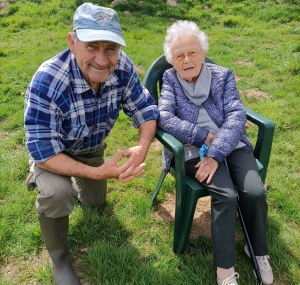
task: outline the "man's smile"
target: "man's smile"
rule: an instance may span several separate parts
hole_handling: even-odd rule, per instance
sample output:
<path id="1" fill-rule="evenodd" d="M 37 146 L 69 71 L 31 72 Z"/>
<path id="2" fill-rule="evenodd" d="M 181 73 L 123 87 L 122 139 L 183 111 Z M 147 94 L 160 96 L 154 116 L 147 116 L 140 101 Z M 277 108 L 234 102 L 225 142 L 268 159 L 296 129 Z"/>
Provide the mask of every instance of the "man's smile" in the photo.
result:
<path id="1" fill-rule="evenodd" d="M 108 68 L 107 66 L 103 67 L 99 66 L 96 66 L 91 64 L 90 66 L 98 70 L 104 70 Z"/>

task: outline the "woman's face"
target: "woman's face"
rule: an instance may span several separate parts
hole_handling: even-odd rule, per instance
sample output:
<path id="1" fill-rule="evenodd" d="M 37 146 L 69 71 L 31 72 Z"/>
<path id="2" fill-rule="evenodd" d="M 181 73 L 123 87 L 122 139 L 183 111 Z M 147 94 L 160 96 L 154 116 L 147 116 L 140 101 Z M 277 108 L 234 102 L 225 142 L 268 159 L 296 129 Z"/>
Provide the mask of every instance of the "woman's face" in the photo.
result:
<path id="1" fill-rule="evenodd" d="M 172 63 L 175 69 L 178 73 L 181 78 L 191 82 L 195 83 L 200 73 L 204 59 L 205 61 L 206 52 L 201 50 L 201 47 L 199 41 L 195 36 L 188 34 L 182 34 L 174 41 L 171 47 L 172 51 Z"/>

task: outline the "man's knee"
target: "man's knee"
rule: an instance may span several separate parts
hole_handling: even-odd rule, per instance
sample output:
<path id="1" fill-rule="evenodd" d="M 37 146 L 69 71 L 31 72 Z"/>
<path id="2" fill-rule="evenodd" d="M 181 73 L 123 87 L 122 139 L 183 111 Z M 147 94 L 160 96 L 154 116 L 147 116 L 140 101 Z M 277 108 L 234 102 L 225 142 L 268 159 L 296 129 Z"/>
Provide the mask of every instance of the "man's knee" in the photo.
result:
<path id="1" fill-rule="evenodd" d="M 46 171 L 40 170 L 40 169 L 36 172 L 35 170 L 35 180 L 37 185 L 38 191 L 38 195 L 36 201 L 36 207 L 39 214 L 42 214 L 48 217 L 56 218 L 60 217 L 65 216 L 71 213 L 73 209 L 74 203 L 72 195 L 72 186 L 71 179 L 68 177 L 59 175 Z"/>
<path id="2" fill-rule="evenodd" d="M 98 207 L 102 206 L 105 202 L 106 201 L 107 187 L 107 181 L 105 180 L 98 180 L 100 181 L 90 179 L 80 178 L 75 178 L 75 183 L 73 183 L 73 190 L 74 188 L 78 192 L 78 196 L 77 196 L 79 200 L 82 204 L 87 206 Z"/>

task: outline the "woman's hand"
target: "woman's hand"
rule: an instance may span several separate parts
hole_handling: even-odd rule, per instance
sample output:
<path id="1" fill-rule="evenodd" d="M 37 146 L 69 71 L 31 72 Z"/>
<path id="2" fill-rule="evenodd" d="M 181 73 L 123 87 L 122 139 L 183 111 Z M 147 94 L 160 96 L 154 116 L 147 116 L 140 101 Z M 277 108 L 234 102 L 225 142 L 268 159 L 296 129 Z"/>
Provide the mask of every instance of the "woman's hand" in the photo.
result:
<path id="1" fill-rule="evenodd" d="M 195 178 L 200 182 L 202 182 L 206 180 L 207 185 L 208 184 L 211 182 L 212 178 L 218 167 L 218 162 L 211 157 L 206 156 L 194 167 L 198 168 Z"/>
<path id="2" fill-rule="evenodd" d="M 211 146 L 212 142 L 213 142 L 214 136 L 212 133 L 209 133 L 204 143 L 208 146 Z"/>

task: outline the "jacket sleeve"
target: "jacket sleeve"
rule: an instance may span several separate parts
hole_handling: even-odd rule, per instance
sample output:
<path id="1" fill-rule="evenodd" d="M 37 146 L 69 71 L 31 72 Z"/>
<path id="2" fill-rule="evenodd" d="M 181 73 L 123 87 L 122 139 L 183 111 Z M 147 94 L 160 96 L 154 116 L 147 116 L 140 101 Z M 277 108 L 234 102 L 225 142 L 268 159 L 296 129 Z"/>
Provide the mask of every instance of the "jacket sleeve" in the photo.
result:
<path id="1" fill-rule="evenodd" d="M 239 96 L 239 93 L 236 87 L 236 84 L 233 73 L 228 69 L 226 69 L 226 72 L 224 72 L 222 77 L 219 78 L 221 84 L 216 84 L 218 90 L 211 90 L 212 93 L 217 92 L 221 92 L 221 98 L 223 106 L 223 121 L 218 132 L 215 137 L 212 144 L 209 148 L 207 155 L 212 157 L 219 162 L 223 162 L 225 158 L 229 155 L 242 139 L 243 134 L 245 134 L 246 111 Z M 220 86 L 222 87 L 220 91 Z"/>
<path id="2" fill-rule="evenodd" d="M 179 108 L 183 108 L 185 107 L 179 104 L 181 103 L 176 95 L 175 81 L 174 76 L 170 75 L 167 69 L 163 76 L 163 83 L 161 91 L 161 96 L 158 103 L 158 107 L 160 115 L 158 122 L 160 128 L 177 138 L 180 142 L 185 143 L 189 143 L 195 146 L 201 147 L 206 139 L 208 134 L 208 130 L 188 121 L 178 117 L 176 110 Z"/>

